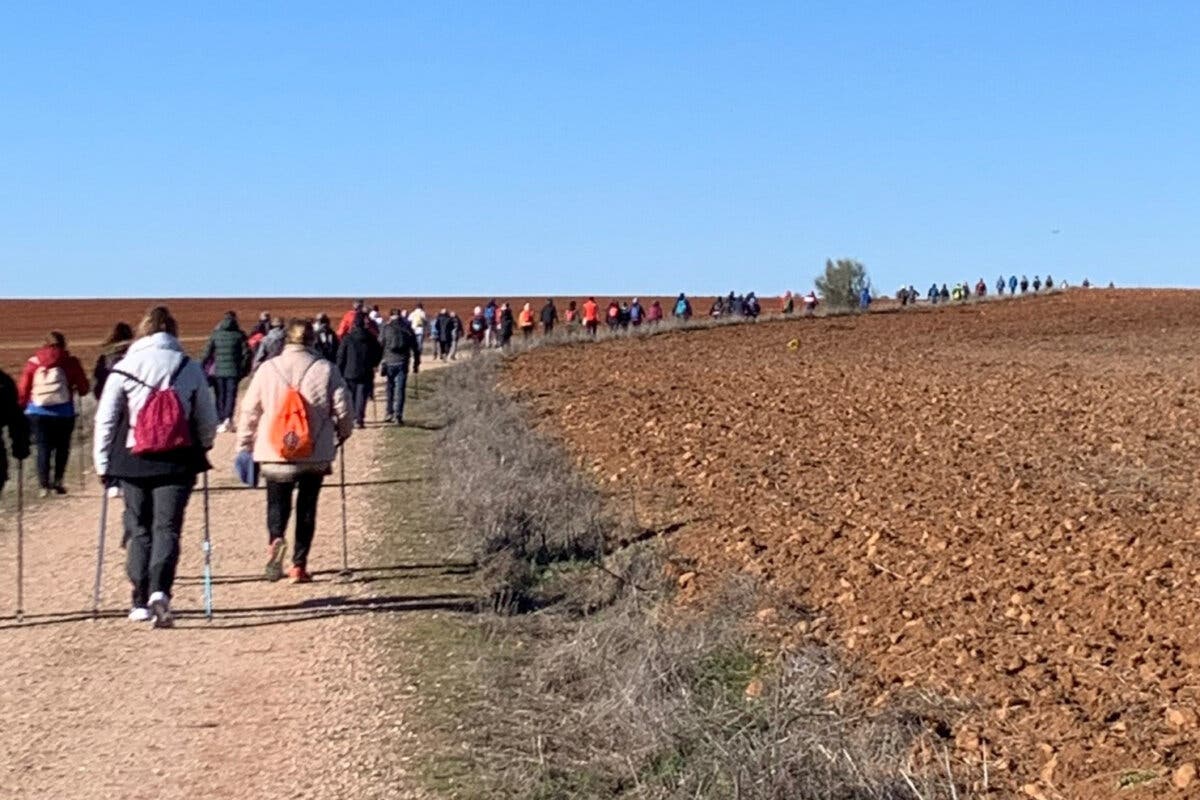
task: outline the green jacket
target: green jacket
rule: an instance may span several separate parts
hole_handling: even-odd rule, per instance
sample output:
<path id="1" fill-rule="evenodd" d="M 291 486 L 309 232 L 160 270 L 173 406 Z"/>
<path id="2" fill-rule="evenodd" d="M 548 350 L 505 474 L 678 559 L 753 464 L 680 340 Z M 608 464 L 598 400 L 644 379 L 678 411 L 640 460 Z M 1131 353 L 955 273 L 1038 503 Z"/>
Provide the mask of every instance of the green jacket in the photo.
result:
<path id="1" fill-rule="evenodd" d="M 220 378 L 242 378 L 249 374 L 251 355 L 246 336 L 233 317 L 226 316 L 213 332 L 204 351 L 201 361 L 207 368 L 208 362 L 212 361 L 210 376 Z"/>

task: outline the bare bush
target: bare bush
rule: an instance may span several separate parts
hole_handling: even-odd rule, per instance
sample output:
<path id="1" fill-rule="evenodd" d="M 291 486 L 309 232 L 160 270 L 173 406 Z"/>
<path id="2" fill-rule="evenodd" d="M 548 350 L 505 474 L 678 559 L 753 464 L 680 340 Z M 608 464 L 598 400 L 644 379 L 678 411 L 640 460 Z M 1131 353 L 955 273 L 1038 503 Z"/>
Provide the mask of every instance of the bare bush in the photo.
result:
<path id="1" fill-rule="evenodd" d="M 495 361 L 481 358 L 446 372 L 441 391 L 448 421 L 438 440 L 436 472 L 439 498 L 462 518 L 467 534 L 467 545 L 490 585 L 490 592 L 497 609 L 512 610 L 526 605 L 539 568 L 555 562 L 598 559 L 603 552 L 605 533 L 614 526 L 604 509 L 601 493 L 578 472 L 561 446 L 532 430 L 517 404 L 495 388 Z"/>

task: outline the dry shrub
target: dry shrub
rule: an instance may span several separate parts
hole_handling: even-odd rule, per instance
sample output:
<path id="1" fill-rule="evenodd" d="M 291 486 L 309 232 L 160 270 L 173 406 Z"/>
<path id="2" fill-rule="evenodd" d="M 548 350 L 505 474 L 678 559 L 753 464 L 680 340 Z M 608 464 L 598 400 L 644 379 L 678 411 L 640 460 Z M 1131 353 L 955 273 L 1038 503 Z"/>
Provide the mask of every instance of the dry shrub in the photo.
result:
<path id="1" fill-rule="evenodd" d="M 594 561 L 602 555 L 606 531 L 613 527 L 597 488 L 579 473 L 561 445 L 533 431 L 518 405 L 495 388 L 495 360 L 479 358 L 447 371 L 440 391 L 447 422 L 438 439 L 436 471 L 439 499 L 461 517 L 466 534 L 466 546 L 479 566 L 496 609 L 514 610 L 529 606 L 532 599 L 530 592 L 542 568 L 556 562 Z"/>
<path id="2" fill-rule="evenodd" d="M 871 711 L 856 693 L 852 678 L 828 649 L 812 647 L 770 656 L 745 625 L 756 588 L 740 583 L 704 613 L 682 612 L 669 603 L 646 604 L 646 596 L 628 592 L 623 600 L 562 634 L 557 644 L 543 648 L 534 665 L 535 682 L 521 700 L 557 710 L 557 718 L 540 720 L 540 729 L 526 734 L 539 742 L 537 759 L 515 784 L 518 773 L 510 773 L 508 792 L 526 797 L 735 798 L 770 800 L 825 798 L 836 800 L 951 797 L 950 781 L 941 776 L 920 778 L 910 762 L 913 746 L 926 727 L 914 714 Z"/>

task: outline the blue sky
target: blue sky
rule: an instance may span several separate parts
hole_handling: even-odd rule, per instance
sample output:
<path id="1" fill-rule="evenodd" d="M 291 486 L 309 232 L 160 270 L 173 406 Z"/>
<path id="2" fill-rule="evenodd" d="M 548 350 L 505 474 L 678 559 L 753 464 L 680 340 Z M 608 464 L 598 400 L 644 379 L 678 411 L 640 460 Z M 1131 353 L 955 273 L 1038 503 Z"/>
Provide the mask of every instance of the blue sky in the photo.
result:
<path id="1" fill-rule="evenodd" d="M 1200 4 L 1105 2 L 651 3 L 603 2 L 440 3 L 10 3 L 0 19 L 0 296 L 98 296 L 638 293 L 806 290 L 826 257 L 858 257 L 881 289 L 1020 273 L 1141 285 L 1200 285 L 1194 247 L 1200 211 Z"/>

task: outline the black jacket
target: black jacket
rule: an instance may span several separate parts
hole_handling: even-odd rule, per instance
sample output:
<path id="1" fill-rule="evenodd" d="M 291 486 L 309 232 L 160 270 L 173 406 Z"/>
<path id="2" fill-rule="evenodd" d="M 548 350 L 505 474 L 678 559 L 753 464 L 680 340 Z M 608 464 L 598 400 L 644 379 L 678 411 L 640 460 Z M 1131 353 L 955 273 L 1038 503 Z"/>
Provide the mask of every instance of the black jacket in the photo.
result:
<path id="1" fill-rule="evenodd" d="M 547 302 L 540 311 L 540 321 L 544 327 L 553 327 L 556 323 L 558 319 L 558 313 L 556 307 L 552 302 Z"/>
<path id="2" fill-rule="evenodd" d="M 101 398 L 104 386 L 111 371 L 124 356 L 133 341 L 126 341 L 109 346 L 96 360 L 93 370 L 93 380 L 92 387 L 93 395 L 97 401 Z"/>
<path id="3" fill-rule="evenodd" d="M 380 363 L 383 355 L 380 343 L 364 326 L 356 325 L 342 340 L 339 346 L 337 357 L 337 365 L 345 380 L 349 382 L 368 382 L 373 379 L 375 370 Z"/>
<path id="4" fill-rule="evenodd" d="M 383 364 L 390 366 L 402 366 L 407 370 L 409 363 L 413 365 L 413 372 L 419 371 L 420 355 L 417 345 L 415 334 L 411 327 L 403 320 L 391 320 L 381 329 L 381 344 Z"/>
<path id="5" fill-rule="evenodd" d="M 325 360 L 332 362 L 336 362 L 338 352 L 339 342 L 335 332 L 328 325 L 315 330 L 315 339 L 313 347 L 314 353 Z"/>
<path id="6" fill-rule="evenodd" d="M 27 419 L 18 403 L 16 385 L 6 373 L 0 370 L 0 490 L 8 480 L 8 459 L 3 432 L 7 429 L 7 436 L 10 443 L 13 457 L 20 461 L 28 458 L 30 452 L 29 433 Z"/>
<path id="7" fill-rule="evenodd" d="M 439 313 L 434 321 L 433 330 L 435 334 L 435 338 L 444 343 L 449 343 L 453 341 L 454 337 L 454 325 L 453 320 L 448 313 Z"/>

